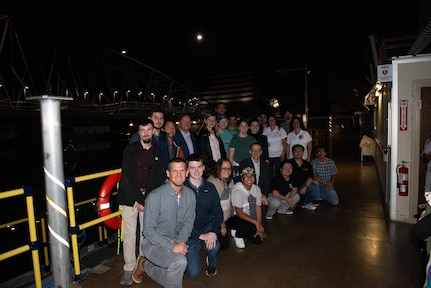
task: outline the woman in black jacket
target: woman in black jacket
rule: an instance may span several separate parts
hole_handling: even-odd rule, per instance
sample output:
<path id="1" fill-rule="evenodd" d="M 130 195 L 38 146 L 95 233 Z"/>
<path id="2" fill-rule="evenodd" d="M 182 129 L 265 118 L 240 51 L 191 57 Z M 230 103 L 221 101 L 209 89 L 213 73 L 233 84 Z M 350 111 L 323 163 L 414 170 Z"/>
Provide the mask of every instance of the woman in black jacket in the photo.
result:
<path id="1" fill-rule="evenodd" d="M 217 128 L 217 118 L 215 113 L 211 113 L 206 115 L 204 119 L 201 127 L 197 133 L 197 142 L 198 152 L 204 161 L 205 166 L 204 177 L 207 178 L 211 173 L 217 161 L 221 158 L 226 158 L 226 152 L 222 141 L 218 133 Z"/>

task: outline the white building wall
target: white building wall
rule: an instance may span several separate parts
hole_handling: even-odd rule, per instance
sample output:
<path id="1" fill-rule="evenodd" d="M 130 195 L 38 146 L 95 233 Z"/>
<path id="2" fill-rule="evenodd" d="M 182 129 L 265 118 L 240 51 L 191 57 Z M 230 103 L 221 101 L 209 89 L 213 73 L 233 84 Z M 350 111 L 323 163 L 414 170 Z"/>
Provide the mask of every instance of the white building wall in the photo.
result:
<path id="1" fill-rule="evenodd" d="M 411 187 L 418 187 L 419 168 L 420 160 L 419 156 L 421 143 L 419 143 L 420 135 L 420 111 L 421 107 L 420 88 L 422 87 L 431 86 L 431 54 L 426 55 L 412 56 L 406 56 L 394 58 L 392 62 L 393 79 L 391 107 L 391 114 L 390 119 L 392 119 L 389 143 L 391 143 L 391 149 L 392 153 L 391 157 L 390 186 L 390 200 L 389 211 L 391 220 L 412 223 L 416 220 L 414 216 L 417 212 L 418 196 L 416 189 Z M 408 196 L 400 196 L 398 192 L 396 170 L 401 161 L 406 161 L 409 168 L 409 192 Z M 400 101 L 407 100 L 407 131 L 400 131 Z"/>

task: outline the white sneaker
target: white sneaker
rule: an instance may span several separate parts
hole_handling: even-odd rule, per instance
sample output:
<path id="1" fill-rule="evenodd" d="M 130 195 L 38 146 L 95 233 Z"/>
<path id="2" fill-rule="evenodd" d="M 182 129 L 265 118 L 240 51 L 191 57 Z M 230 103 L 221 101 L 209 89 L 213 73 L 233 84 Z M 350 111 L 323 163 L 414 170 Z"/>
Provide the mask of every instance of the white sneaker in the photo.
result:
<path id="1" fill-rule="evenodd" d="M 243 238 L 234 237 L 234 241 L 237 248 L 242 249 L 246 248 L 245 247 L 245 243 Z"/>
<path id="2" fill-rule="evenodd" d="M 284 210 L 278 210 L 277 213 L 281 214 L 290 215 L 294 214 L 294 211 L 293 210 L 289 208 L 290 209 Z"/>
<path id="3" fill-rule="evenodd" d="M 316 206 L 314 204 L 310 203 L 307 204 L 302 206 L 302 208 L 313 211 L 314 210 L 316 210 Z"/>
<path id="4" fill-rule="evenodd" d="M 231 236 L 234 237 L 235 237 L 236 233 L 236 230 L 235 229 L 231 229 Z"/>

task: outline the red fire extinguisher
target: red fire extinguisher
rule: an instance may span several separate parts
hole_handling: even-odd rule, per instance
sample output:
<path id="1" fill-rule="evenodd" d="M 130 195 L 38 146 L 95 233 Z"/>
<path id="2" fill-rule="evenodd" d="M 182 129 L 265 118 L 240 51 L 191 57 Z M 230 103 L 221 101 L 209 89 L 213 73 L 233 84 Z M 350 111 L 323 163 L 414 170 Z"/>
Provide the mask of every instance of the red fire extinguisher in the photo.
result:
<path id="1" fill-rule="evenodd" d="M 402 196 L 408 196 L 408 168 L 405 161 L 402 161 L 400 166 L 399 164 L 397 167 L 397 175 L 398 181 L 399 195 Z"/>

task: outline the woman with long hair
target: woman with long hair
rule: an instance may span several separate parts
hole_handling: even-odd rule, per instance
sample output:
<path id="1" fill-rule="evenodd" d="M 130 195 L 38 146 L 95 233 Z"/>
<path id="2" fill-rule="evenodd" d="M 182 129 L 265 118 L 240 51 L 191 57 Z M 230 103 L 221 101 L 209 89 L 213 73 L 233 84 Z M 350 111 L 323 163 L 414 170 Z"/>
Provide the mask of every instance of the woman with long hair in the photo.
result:
<path id="1" fill-rule="evenodd" d="M 208 113 L 204 118 L 202 125 L 197 133 L 197 142 L 198 152 L 204 161 L 205 166 L 204 177 L 207 178 L 210 174 L 216 163 L 220 158 L 226 158 L 226 152 L 223 143 L 218 133 L 217 128 L 217 117 L 215 113 Z"/>
<path id="2" fill-rule="evenodd" d="M 219 241 L 221 246 L 220 250 L 226 250 L 229 246 L 229 234 L 225 222 L 231 215 L 231 201 L 230 197 L 233 184 L 232 178 L 233 174 L 232 165 L 229 159 L 225 158 L 220 158 L 216 163 L 211 175 L 208 177 L 208 181 L 214 184 L 219 194 L 220 198 L 220 202 L 223 212 L 223 222 L 221 226 L 220 237 Z"/>

